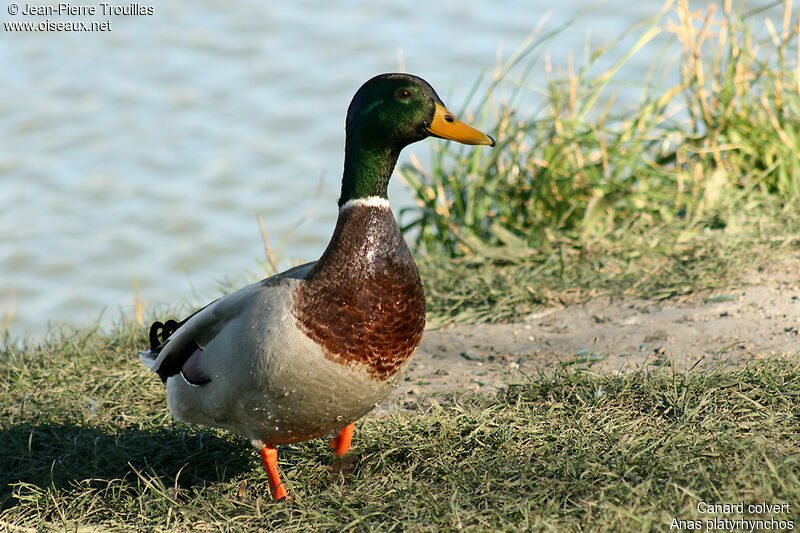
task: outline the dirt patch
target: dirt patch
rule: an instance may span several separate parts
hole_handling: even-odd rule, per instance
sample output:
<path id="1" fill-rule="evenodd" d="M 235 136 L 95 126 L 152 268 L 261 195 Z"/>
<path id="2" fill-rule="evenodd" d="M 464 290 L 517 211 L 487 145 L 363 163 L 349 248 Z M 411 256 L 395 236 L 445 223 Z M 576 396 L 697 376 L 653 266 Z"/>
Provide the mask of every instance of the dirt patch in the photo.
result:
<path id="1" fill-rule="evenodd" d="M 672 366 L 678 370 L 738 365 L 757 359 L 800 352 L 800 256 L 749 275 L 714 294 L 697 294 L 683 300 L 650 301 L 601 298 L 586 303 L 534 313 L 521 323 L 464 325 L 426 331 L 415 360 L 392 398 L 405 403 L 440 394 L 467 390 L 492 394 L 502 388 L 560 364 L 579 365 L 600 372 L 628 371 L 648 366 Z"/>

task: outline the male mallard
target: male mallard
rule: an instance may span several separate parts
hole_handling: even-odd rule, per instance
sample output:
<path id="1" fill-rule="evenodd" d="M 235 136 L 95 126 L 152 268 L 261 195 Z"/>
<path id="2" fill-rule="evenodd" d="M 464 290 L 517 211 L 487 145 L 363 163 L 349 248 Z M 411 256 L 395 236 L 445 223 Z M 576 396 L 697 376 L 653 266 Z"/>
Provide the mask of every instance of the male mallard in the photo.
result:
<path id="1" fill-rule="evenodd" d="M 348 450 L 355 422 L 387 396 L 420 342 L 425 323 L 425 300 L 418 270 L 391 211 L 387 197 L 387 186 L 402 147 L 432 135 L 466 144 L 495 146 L 492 138 L 454 118 L 426 80 L 408 74 L 383 74 L 370 79 L 356 93 L 347 112 L 344 168 L 338 218 L 332 238 L 321 258 L 245 287 L 215 301 L 181 321 L 154 322 L 150 330 L 150 349 L 140 354 L 143 363 L 157 373 L 166 384 L 169 409 L 178 420 L 223 428 L 250 439 L 260 452 L 274 499 L 288 498 L 278 474 L 276 444 L 300 442 L 339 431 L 331 445 L 339 456 Z"/>

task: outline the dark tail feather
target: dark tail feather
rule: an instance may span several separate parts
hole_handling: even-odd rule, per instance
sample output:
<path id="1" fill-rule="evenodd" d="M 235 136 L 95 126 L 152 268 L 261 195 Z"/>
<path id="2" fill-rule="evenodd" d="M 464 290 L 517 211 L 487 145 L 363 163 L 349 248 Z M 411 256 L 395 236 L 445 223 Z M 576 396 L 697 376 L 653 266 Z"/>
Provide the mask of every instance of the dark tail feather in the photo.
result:
<path id="1" fill-rule="evenodd" d="M 155 353 L 159 352 L 170 336 L 178 328 L 179 324 L 174 320 L 170 319 L 163 323 L 159 321 L 155 321 L 151 326 L 149 333 L 150 350 Z"/>
<path id="2" fill-rule="evenodd" d="M 172 353 L 160 363 L 159 367 L 154 369 L 155 361 L 173 333 L 186 322 L 188 318 L 180 323 L 171 319 L 163 323 L 159 321 L 154 322 L 150 328 L 149 334 L 150 350 L 140 353 L 140 357 L 144 365 L 156 371 L 164 383 L 171 376 L 181 372 L 183 366 L 195 351 L 200 351 L 199 346 L 194 340 L 190 340 L 176 352 Z M 184 376 L 191 385 L 203 385 L 211 380 L 198 372 L 189 372 L 190 376 Z"/>

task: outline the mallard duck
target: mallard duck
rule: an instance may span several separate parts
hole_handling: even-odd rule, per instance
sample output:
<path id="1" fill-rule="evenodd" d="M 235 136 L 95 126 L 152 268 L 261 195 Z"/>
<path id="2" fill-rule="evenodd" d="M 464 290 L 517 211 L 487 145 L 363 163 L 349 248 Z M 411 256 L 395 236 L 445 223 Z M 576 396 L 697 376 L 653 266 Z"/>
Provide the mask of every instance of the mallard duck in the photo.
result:
<path id="1" fill-rule="evenodd" d="M 185 422 L 218 427 L 249 439 L 261 454 L 273 499 L 289 497 L 278 473 L 276 445 L 299 442 L 338 432 L 331 445 L 339 456 L 350 447 L 354 423 L 388 395 L 420 342 L 425 324 L 425 298 L 418 270 L 389 206 L 386 187 L 403 147 L 431 136 L 473 145 L 495 145 L 494 139 L 453 117 L 427 81 L 409 74 L 383 74 L 370 79 L 356 93 L 347 112 L 345 158 L 338 217 L 331 241 L 318 261 L 297 266 L 219 298 L 182 321 L 154 322 L 150 329 L 150 349 L 140 354 L 141 360 L 166 383 L 168 406 L 174 417 Z"/>

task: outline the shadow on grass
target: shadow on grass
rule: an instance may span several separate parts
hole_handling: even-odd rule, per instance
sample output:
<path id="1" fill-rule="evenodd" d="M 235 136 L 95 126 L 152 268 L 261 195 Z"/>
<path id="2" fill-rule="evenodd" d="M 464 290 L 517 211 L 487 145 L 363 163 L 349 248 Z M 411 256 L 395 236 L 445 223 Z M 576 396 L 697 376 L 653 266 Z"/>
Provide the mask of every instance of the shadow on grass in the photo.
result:
<path id="1" fill-rule="evenodd" d="M 232 478 L 252 467 L 252 456 L 244 444 L 206 432 L 178 426 L 154 430 L 124 429 L 115 432 L 98 428 L 56 423 L 42 424 L 22 423 L 0 431 L 0 510 L 16 505 L 12 486 L 21 482 L 34 485 L 44 489 L 48 487 L 64 488 L 84 480 L 108 481 L 121 478 L 134 484 L 140 481 L 137 472 L 161 478 L 167 486 L 177 485 L 183 488 L 220 483 Z"/>

